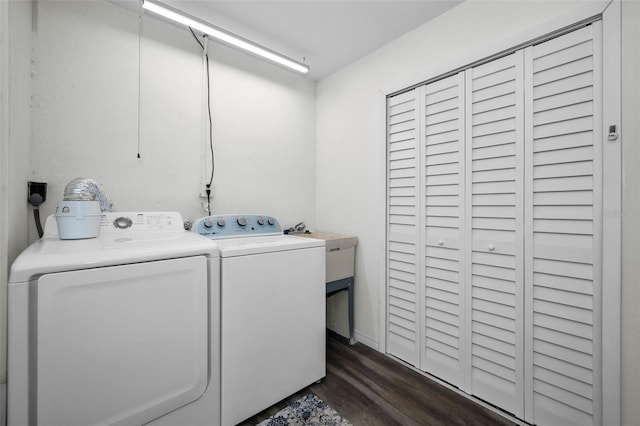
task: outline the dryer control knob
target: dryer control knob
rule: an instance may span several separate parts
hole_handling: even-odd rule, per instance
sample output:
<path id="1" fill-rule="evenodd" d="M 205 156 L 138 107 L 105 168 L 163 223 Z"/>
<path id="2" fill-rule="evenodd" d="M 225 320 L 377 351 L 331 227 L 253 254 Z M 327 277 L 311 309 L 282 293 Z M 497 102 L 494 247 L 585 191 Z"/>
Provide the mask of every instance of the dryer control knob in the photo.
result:
<path id="1" fill-rule="evenodd" d="M 257 223 L 260 225 L 264 225 L 265 223 L 265 221 L 263 217 L 259 217 L 257 220 Z"/>
<path id="2" fill-rule="evenodd" d="M 209 228 L 213 227 L 213 222 L 210 220 L 205 220 L 203 223 L 204 227 Z"/>
<path id="3" fill-rule="evenodd" d="M 113 223 L 116 228 L 121 229 L 126 229 L 131 227 L 132 225 L 132 221 L 130 218 L 126 217 L 119 217 L 115 219 Z M 64 208 L 63 211 L 64 213 Z"/>
<path id="4" fill-rule="evenodd" d="M 269 217 L 271 218 L 268 218 L 268 224 L 270 225 L 274 225 L 275 222 L 273 218 Z"/>
<path id="5" fill-rule="evenodd" d="M 241 216 L 237 218 L 237 224 L 241 226 L 246 226 L 247 224 L 247 222 L 246 217 L 242 216 Z"/>
<path id="6" fill-rule="evenodd" d="M 224 227 L 226 224 L 225 220 L 221 218 L 217 220 L 217 225 L 220 227 Z"/>

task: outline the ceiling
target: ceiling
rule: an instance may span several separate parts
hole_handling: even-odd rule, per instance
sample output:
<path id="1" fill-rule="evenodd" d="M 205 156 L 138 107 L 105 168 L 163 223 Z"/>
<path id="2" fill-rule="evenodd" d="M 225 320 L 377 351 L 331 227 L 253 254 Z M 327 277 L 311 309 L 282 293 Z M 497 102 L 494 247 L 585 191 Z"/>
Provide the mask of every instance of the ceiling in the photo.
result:
<path id="1" fill-rule="evenodd" d="M 309 79 L 319 80 L 349 64 L 461 3 L 461 0 L 272 0 L 163 0 L 167 4 L 299 61 L 305 61 L 311 68 Z"/>

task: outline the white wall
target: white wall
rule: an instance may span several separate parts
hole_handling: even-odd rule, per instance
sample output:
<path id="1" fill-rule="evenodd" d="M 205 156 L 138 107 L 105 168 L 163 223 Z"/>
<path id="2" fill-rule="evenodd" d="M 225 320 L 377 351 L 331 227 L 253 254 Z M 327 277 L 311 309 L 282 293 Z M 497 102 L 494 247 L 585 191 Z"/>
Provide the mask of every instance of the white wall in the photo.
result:
<path id="1" fill-rule="evenodd" d="M 203 71 L 201 51 L 186 29 L 148 17 L 144 19 L 141 51 L 140 159 L 136 158 L 138 143 L 138 14 L 102 0 L 74 1 L 39 1 L 33 4 L 27 0 L 4 3 L 10 25 L 4 27 L 2 56 L 3 78 L 9 78 L 2 91 L 3 108 L 8 105 L 9 132 L 3 129 L 1 145 L 5 169 L 0 172 L 3 208 L 0 253 L 4 267 L 0 281 L 0 383 L 6 382 L 6 267 L 37 236 L 26 194 L 28 180 L 49 182 L 47 202 L 42 206 L 42 219 L 53 213 L 68 181 L 79 176 L 93 177 L 103 185 L 119 210 L 177 210 L 188 220 L 206 215 L 197 194 L 202 175 L 203 137 Z M 209 45 L 216 168 L 213 187 L 213 213 L 262 213 L 277 216 L 285 227 L 302 220 L 314 227 L 315 215 L 315 83 L 286 70 L 214 43 Z"/>
<path id="2" fill-rule="evenodd" d="M 540 24 L 561 26 L 571 23 L 569 17 L 573 11 L 593 6 L 596 2 L 564 1 L 468 1 L 319 82 L 317 89 L 317 223 L 320 230 L 355 234 L 359 239 L 356 260 L 356 331 L 360 338 L 376 346 L 381 337 L 379 323 L 380 287 L 384 272 L 384 218 L 385 128 L 384 95 L 460 67 L 540 35 Z M 345 326 L 346 298 L 339 294 L 330 313 L 330 321 L 335 320 L 335 329 L 344 334 Z"/>
<path id="3" fill-rule="evenodd" d="M 30 72 L 31 34 L 32 4 L 27 1 L 6 2 L 3 8 L 7 22 L 2 21 L 3 31 L 3 38 L 8 36 L 7 45 L 3 44 L 2 55 L 3 69 L 6 73 L 8 87 L 2 90 L 3 113 L 6 117 L 7 122 L 2 134 L 2 171 L 0 179 L 3 206 L 0 211 L 1 218 L 0 225 L 4 228 L 0 234 L 0 255 L 3 266 L 0 277 L 0 383 L 6 382 L 6 301 L 8 272 L 4 265 L 9 266 L 26 245 L 28 241 L 27 232 L 27 219 L 30 212 L 27 209 L 27 182 L 29 178 L 29 164 L 31 129 L 30 100 L 31 88 Z"/>
<path id="4" fill-rule="evenodd" d="M 385 167 L 384 152 L 384 95 L 431 78 L 519 43 L 540 35 L 544 31 L 570 24 L 572 19 L 599 5 L 594 2 L 568 2 L 554 1 L 514 2 L 468 1 L 340 71 L 320 81 L 317 90 L 317 229 L 354 234 L 359 238 L 356 277 L 356 333 L 374 347 L 382 340 L 379 305 L 385 302 L 379 295 L 384 275 L 384 171 Z M 622 416 L 624 425 L 636 425 L 640 418 L 640 368 L 637 361 L 640 350 L 640 318 L 637 307 L 640 303 L 639 268 L 640 250 L 640 173 L 637 166 L 640 162 L 640 149 L 637 142 L 640 135 L 640 127 L 638 117 L 640 90 L 639 86 L 640 4 L 634 1 L 622 1 L 623 54 L 623 138 L 624 142 L 623 243 Z M 336 322 L 334 329 L 346 334 L 346 298 L 335 301 L 331 315 Z"/>
<path id="5" fill-rule="evenodd" d="M 9 125 L 10 119 L 8 98 L 9 86 L 9 63 L 7 59 L 9 55 L 9 11 L 8 2 L 0 3 L 0 296 L 0 306 L 6 306 L 6 296 L 9 262 L 8 250 L 9 226 L 8 186 L 9 180 L 9 134 Z M 2 313 L 2 319 L 6 320 L 6 308 Z M 2 346 L 2 353 L 6 353 L 6 346 Z M 5 411 L 0 410 L 0 415 L 4 415 Z M 4 400 L 0 402 L 4 407 Z M 6 339 L 0 340 L 5 343 Z"/>
<path id="6" fill-rule="evenodd" d="M 638 361 L 640 356 L 640 275 L 640 170 L 640 90 L 640 14 L 640 1 L 623 1 L 621 5 L 622 13 L 622 123 L 621 133 L 623 142 L 623 196 L 622 223 L 623 229 L 622 252 L 622 276 L 623 282 L 622 297 L 622 424 L 630 426 L 640 424 L 640 365 Z"/>
<path id="7" fill-rule="evenodd" d="M 38 2 L 33 58 L 33 126 L 32 159 L 33 180 L 49 181 L 49 194 L 42 216 L 53 213 L 67 182 L 77 176 L 92 177 L 101 183 L 119 211 L 144 210 L 178 210 L 188 220 L 206 215 L 197 194 L 202 175 L 203 137 L 203 72 L 201 50 L 186 29 L 145 15 L 141 47 L 140 126 L 140 159 L 136 158 L 138 143 L 138 14 L 104 0 Z M 303 77 L 258 59 L 211 42 L 209 48 L 211 63 L 211 81 L 214 145 L 216 164 L 213 188 L 213 213 L 249 212 L 271 214 L 288 226 L 303 220 L 312 226 L 315 221 L 315 161 L 315 84 Z M 30 239 L 36 238 L 33 226 Z"/>

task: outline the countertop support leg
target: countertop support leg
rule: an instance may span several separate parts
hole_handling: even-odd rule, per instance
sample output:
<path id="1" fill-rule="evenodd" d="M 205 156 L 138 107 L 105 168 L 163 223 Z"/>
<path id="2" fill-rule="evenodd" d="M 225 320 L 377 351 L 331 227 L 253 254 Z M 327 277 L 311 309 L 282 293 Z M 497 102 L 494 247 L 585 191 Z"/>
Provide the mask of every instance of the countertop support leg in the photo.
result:
<path id="1" fill-rule="evenodd" d="M 352 345 L 356 343 L 354 332 L 354 277 L 350 277 L 334 281 L 333 281 L 326 284 L 326 296 L 328 297 L 346 289 L 348 293 L 348 310 L 349 332 L 349 341 Z"/>

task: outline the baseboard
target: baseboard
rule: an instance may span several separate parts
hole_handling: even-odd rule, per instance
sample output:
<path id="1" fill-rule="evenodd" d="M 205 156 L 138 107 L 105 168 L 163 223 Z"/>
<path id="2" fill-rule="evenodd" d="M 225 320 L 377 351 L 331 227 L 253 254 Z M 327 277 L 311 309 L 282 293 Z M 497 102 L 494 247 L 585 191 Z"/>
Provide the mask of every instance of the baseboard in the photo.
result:
<path id="1" fill-rule="evenodd" d="M 354 336 L 357 342 L 361 343 L 377 351 L 380 351 L 379 344 L 379 342 L 375 339 L 363 333 L 358 330 L 354 330 Z"/>

